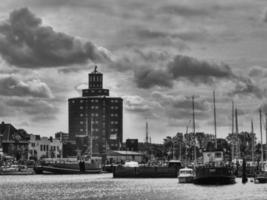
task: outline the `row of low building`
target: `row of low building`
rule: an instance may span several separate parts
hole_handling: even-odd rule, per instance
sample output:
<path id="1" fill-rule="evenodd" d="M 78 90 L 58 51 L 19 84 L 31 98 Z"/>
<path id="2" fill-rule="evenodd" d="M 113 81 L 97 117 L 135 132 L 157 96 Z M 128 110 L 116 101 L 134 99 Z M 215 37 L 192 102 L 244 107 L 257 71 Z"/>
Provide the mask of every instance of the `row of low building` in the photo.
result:
<path id="1" fill-rule="evenodd" d="M 0 154 L 4 154 L 15 157 L 17 160 L 21 159 L 25 160 L 27 159 L 31 159 L 52 158 L 58 158 L 62 157 L 63 149 L 63 142 L 59 139 L 55 139 L 51 137 L 50 138 L 46 137 L 41 137 L 38 135 L 28 134 L 25 130 L 21 129 L 16 129 L 13 125 L 2 122 L 0 125 Z"/>
<path id="2" fill-rule="evenodd" d="M 68 134 L 63 132 L 59 132 L 55 134 L 55 138 L 49 137 L 41 137 L 40 135 L 28 134 L 25 130 L 21 129 L 16 129 L 13 125 L 6 123 L 2 122 L 0 125 L 0 156 L 4 154 L 13 157 L 17 159 L 27 160 L 28 159 L 39 160 L 43 158 L 59 158 L 71 156 L 77 156 L 77 145 L 70 142 L 72 141 L 68 139 Z M 134 160 L 140 162 L 144 159 L 144 154 L 137 151 L 138 140 L 134 139 L 135 140 L 127 140 L 125 144 L 124 150 L 111 150 L 106 154 L 106 158 L 108 163 L 119 163 L 122 161 L 130 160 Z M 74 151 L 72 155 L 69 155 L 68 148 L 69 143 L 74 146 Z"/>

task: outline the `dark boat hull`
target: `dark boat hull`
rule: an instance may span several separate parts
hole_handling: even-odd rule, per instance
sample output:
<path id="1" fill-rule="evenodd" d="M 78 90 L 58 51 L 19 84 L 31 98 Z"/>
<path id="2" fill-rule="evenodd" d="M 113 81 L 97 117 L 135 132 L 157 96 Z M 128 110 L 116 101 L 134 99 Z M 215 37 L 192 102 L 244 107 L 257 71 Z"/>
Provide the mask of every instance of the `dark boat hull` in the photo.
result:
<path id="1" fill-rule="evenodd" d="M 37 175 L 38 174 L 46 173 L 61 174 L 85 174 L 100 173 L 102 170 L 99 168 L 91 169 L 87 169 L 83 171 L 79 170 L 80 169 L 66 168 L 60 168 L 52 166 L 37 166 L 39 167 L 35 167 L 34 169 Z"/>
<path id="2" fill-rule="evenodd" d="M 256 177 L 255 179 L 255 183 L 267 183 L 267 177 Z"/>
<path id="3" fill-rule="evenodd" d="M 113 169 L 113 177 L 116 178 L 177 178 L 177 174 L 178 170 L 176 168 L 168 167 L 127 167 L 119 166 Z"/>
<path id="4" fill-rule="evenodd" d="M 212 185 L 219 185 L 234 184 L 235 182 L 235 177 L 231 168 L 229 167 L 197 167 L 196 170 L 196 175 L 194 181 L 195 184 Z"/>
<path id="5" fill-rule="evenodd" d="M 255 179 L 255 183 L 267 183 L 267 172 L 261 172 L 257 174 L 256 173 Z"/>

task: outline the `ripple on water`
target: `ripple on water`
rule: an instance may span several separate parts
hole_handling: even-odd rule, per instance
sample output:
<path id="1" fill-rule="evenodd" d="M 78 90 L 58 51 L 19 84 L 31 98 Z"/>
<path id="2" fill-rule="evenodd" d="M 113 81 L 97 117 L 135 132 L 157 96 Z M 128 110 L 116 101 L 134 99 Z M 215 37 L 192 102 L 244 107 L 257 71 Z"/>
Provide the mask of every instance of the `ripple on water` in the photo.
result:
<path id="1" fill-rule="evenodd" d="M 100 199 L 115 200 L 120 199 L 139 200 L 167 200 L 171 199 L 206 200 L 218 200 L 222 199 L 227 200 L 235 200 L 239 199 L 244 200 L 255 200 L 266 199 L 267 193 L 267 184 L 254 184 L 253 182 L 249 182 L 246 184 L 242 184 L 240 179 L 237 179 L 237 183 L 233 185 L 223 186 L 199 186 L 191 184 L 178 184 L 178 179 L 113 179 L 111 174 L 99 174 L 95 175 L 45 175 L 23 176 L 0 176 L 0 199 L 15 199 L 40 200 L 44 199 L 48 200 L 53 199 Z"/>

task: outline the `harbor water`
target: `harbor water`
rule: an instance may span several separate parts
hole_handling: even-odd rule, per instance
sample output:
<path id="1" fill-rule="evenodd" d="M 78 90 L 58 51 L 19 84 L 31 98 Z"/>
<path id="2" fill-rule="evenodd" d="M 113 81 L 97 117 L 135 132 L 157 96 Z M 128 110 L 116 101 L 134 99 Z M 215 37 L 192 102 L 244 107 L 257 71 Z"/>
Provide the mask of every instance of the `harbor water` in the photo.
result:
<path id="1" fill-rule="evenodd" d="M 179 184 L 178 179 L 174 178 L 164 179 L 113 179 L 111 174 L 90 174 L 86 175 L 38 175 L 16 176 L 0 176 L 0 200 L 11 199 L 39 200 L 43 199 L 47 200 L 58 199 L 71 199 L 75 200 L 82 199 L 95 200 L 93 199 L 114 200 L 122 199 L 137 200 L 172 200 L 176 199 L 187 200 L 222 200 L 261 200 L 267 199 L 267 184 L 255 184 L 249 180 L 247 184 L 242 184 L 241 179 L 237 179 L 237 183 L 233 185 L 219 186 L 202 186 L 191 184 Z"/>

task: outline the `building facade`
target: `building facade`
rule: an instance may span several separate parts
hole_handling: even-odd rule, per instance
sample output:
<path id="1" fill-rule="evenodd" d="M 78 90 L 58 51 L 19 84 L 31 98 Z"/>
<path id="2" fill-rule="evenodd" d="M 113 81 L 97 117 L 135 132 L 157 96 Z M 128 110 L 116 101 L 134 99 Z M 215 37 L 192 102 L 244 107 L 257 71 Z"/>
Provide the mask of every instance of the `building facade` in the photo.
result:
<path id="1" fill-rule="evenodd" d="M 30 138 L 28 148 L 28 158 L 30 159 L 34 159 L 38 160 L 42 158 L 61 158 L 62 156 L 63 150 L 63 146 L 61 141 L 57 139 L 53 139 L 52 137 L 48 138 L 49 137 L 41 137 L 38 135 L 30 135 Z"/>
<path id="2" fill-rule="evenodd" d="M 69 134 L 67 133 L 62 132 L 58 132 L 56 133 L 55 134 L 55 139 L 57 139 L 63 142 L 63 143 L 67 143 L 69 139 Z"/>
<path id="3" fill-rule="evenodd" d="M 83 150 L 88 152 L 92 152 L 93 155 L 101 155 L 106 154 L 108 150 L 119 150 L 123 139 L 123 99 L 119 97 L 109 97 L 109 89 L 103 89 L 103 74 L 97 71 L 97 67 L 95 67 L 95 70 L 89 74 L 89 88 L 82 91 L 82 97 L 72 98 L 68 100 L 69 108 L 69 140 L 75 140 L 78 147 Z"/>
<path id="4" fill-rule="evenodd" d="M 138 149 L 138 139 L 126 139 L 126 150 L 129 151 L 136 151 L 137 153 Z"/>
<path id="5" fill-rule="evenodd" d="M 25 130 L 21 129 L 16 129 L 13 125 L 2 122 L 0 125 L 0 135 L 1 140 L 2 152 L 1 154 L 4 154 L 15 157 L 18 160 L 22 159 L 23 160 L 27 159 L 28 151 L 29 135 Z"/>

